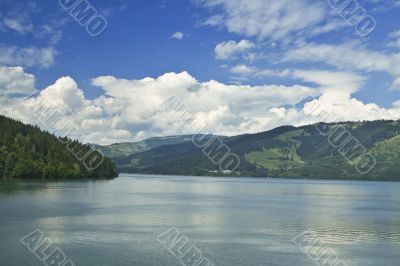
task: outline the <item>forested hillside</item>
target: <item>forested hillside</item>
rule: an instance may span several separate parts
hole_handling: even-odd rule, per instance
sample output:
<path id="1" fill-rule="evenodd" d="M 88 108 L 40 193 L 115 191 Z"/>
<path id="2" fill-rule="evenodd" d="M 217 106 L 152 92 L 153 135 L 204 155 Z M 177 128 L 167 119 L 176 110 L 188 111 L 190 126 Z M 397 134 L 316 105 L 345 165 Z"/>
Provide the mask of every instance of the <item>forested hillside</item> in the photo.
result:
<path id="1" fill-rule="evenodd" d="M 87 145 L 84 145 L 76 141 L 72 141 L 68 139 L 60 139 L 51 134 L 44 132 L 37 127 L 26 125 L 20 122 L 1 116 L 0 117 L 0 178 L 6 179 L 13 178 L 29 178 L 52 179 L 109 178 L 113 178 L 118 175 L 117 170 L 114 164 L 110 159 L 102 157 Z M 89 152 L 91 152 L 91 156 L 85 157 Z"/>
<path id="2" fill-rule="evenodd" d="M 186 142 L 191 141 L 193 135 L 182 135 L 178 136 L 156 137 L 137 142 L 129 142 L 112 144 L 107 146 L 95 145 L 97 144 L 92 144 L 93 147 L 100 150 L 105 156 L 116 159 L 125 157 L 136 153 L 143 152 L 162 146 L 166 146 L 178 144 Z M 210 135 L 204 135 L 204 137 L 209 138 L 212 136 Z M 220 137 L 221 139 L 226 138 L 224 137 Z"/>
<path id="3" fill-rule="evenodd" d="M 287 177 L 296 178 L 339 179 L 386 180 L 400 180 L 400 121 L 373 121 L 371 122 L 352 122 L 312 125 L 300 127 L 286 126 L 277 128 L 273 130 L 256 134 L 249 134 L 227 138 L 223 138 L 223 142 L 240 158 L 240 165 L 234 172 L 228 174 L 235 176 Z M 128 156 L 121 156 L 113 158 L 121 172 L 160 174 L 201 175 L 224 175 L 219 166 L 212 163 L 202 150 L 194 146 L 191 141 L 181 143 L 161 146 L 141 152 L 135 152 Z M 370 162 L 370 165 L 363 166 L 363 159 L 367 163 L 365 154 L 376 160 L 376 164 Z M 331 134 L 323 134 L 316 128 L 322 128 Z M 218 154 L 218 149 L 215 147 L 214 154 Z M 342 137 L 340 132 L 345 132 Z M 346 155 L 351 160 L 345 159 Z M 359 157 L 365 152 L 364 156 Z"/>

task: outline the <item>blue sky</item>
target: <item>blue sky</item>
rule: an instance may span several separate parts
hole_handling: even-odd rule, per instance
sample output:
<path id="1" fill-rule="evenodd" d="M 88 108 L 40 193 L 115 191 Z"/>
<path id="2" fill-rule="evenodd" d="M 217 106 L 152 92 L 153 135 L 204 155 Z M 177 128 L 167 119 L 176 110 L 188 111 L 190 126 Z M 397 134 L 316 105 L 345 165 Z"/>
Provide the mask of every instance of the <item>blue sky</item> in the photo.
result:
<path id="1" fill-rule="evenodd" d="M 205 11 L 188 1 L 179 0 L 175 1 L 161 1 L 157 0 L 143 1 L 116 1 L 94 1 L 90 3 L 100 12 L 107 13 L 108 26 L 106 30 L 101 36 L 93 38 L 61 8 L 57 3 L 40 1 L 36 2 L 40 11 L 31 15 L 33 21 L 39 25 L 46 22 L 49 16 L 64 22 L 59 28 L 63 36 L 61 40 L 55 45 L 49 44 L 49 38 L 37 39 L 33 34 L 27 33 L 23 34 L 10 30 L 1 31 L 2 44 L 16 46 L 54 47 L 56 54 L 54 58 L 55 63 L 45 69 L 37 65 L 25 69 L 36 74 L 38 88 L 43 88 L 53 83 L 55 79 L 67 75 L 72 76 L 82 87 L 88 96 L 95 94 L 90 86 L 90 78 L 102 75 L 114 75 L 123 78 L 143 78 L 149 76 L 154 77 L 169 72 L 180 72 L 186 70 L 201 80 L 218 79 L 227 79 L 227 74 L 220 67 L 220 63 L 214 60 L 214 46 L 229 37 L 229 34 L 198 25 L 206 15 Z M 14 8 L 14 1 L 2 5 L 2 14 Z M 170 37 L 177 31 L 185 33 L 184 39 L 178 40 Z M 24 4 L 29 1 L 17 1 Z"/>
<path id="2" fill-rule="evenodd" d="M 282 124 L 302 124 L 316 122 L 318 118 L 305 109 L 297 110 L 291 106 L 309 96 L 327 112 L 332 114 L 331 120 L 348 120 L 399 119 L 400 69 L 400 23 L 398 19 L 400 12 L 400 0 L 361 0 L 352 2 L 366 11 L 355 19 L 372 18 L 376 23 L 367 36 L 361 36 L 354 25 L 340 15 L 340 10 L 329 5 L 336 1 L 283 0 L 153 0 L 139 1 L 117 0 L 111 1 L 93 0 L 88 2 L 108 23 L 105 31 L 96 37 L 91 36 L 57 1 L 0 0 L 0 65 L 1 69 L 0 88 L 5 93 L 1 113 L 34 123 L 8 106 L 13 101 L 13 93 L 42 92 L 40 96 L 61 106 L 66 117 L 87 136 L 84 140 L 105 143 L 137 139 L 166 134 L 182 134 L 181 125 L 161 122 L 169 115 L 157 115 L 157 108 L 167 97 L 176 96 L 195 115 L 196 121 L 215 133 L 228 135 L 266 130 Z M 107 133 L 99 138 L 98 132 L 106 129 Z M 104 103 L 111 98 L 116 106 Z"/>

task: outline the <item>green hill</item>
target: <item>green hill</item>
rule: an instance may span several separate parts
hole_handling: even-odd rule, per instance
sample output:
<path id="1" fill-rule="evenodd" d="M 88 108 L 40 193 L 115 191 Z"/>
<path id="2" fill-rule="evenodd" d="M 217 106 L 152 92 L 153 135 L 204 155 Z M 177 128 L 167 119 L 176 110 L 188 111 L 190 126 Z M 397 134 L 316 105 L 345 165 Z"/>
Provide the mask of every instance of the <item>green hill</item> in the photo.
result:
<path id="1" fill-rule="evenodd" d="M 20 122 L 1 116 L 0 117 L 0 179 L 20 178 L 59 179 L 72 179 L 91 178 L 95 179 L 104 178 L 113 178 L 119 175 L 114 164 L 110 159 L 102 157 L 100 153 L 96 152 L 89 146 L 64 138 L 58 138 L 50 133 L 44 132 L 37 127 L 26 125 Z"/>
<path id="2" fill-rule="evenodd" d="M 284 126 L 266 132 L 223 138 L 223 142 L 240 158 L 240 166 L 233 172 L 227 174 L 237 176 L 257 176 L 301 178 L 336 179 L 389 180 L 400 180 L 400 121 L 374 121 L 372 122 L 350 122 L 312 125 L 300 127 Z M 160 146 L 139 151 L 113 159 L 121 172 L 159 174 L 198 175 L 224 175 L 220 168 L 205 156 L 201 150 L 189 140 L 179 143 Z M 331 132 L 331 135 L 323 135 L 318 131 L 317 127 Z M 370 161 L 369 166 L 364 153 L 376 160 L 376 165 Z M 357 146 L 357 140 L 363 146 Z M 345 132 L 343 136 L 338 133 Z"/>
<path id="3" fill-rule="evenodd" d="M 105 155 L 111 158 L 115 159 L 120 157 L 124 157 L 141 152 L 144 152 L 158 147 L 163 146 L 178 144 L 191 141 L 193 135 L 182 135 L 180 136 L 156 137 L 137 142 L 131 142 L 117 143 L 105 146 L 98 145 L 94 144 L 90 144 L 94 147 L 98 149 Z M 220 138 L 225 138 L 227 137 L 220 136 Z M 209 135 L 205 135 L 203 136 L 210 137 Z"/>
<path id="4" fill-rule="evenodd" d="M 93 147 L 97 148 L 103 152 L 103 154 L 109 157 L 115 158 L 127 156 L 140 152 L 148 151 L 148 150 L 162 146 L 166 145 L 170 145 L 177 144 L 185 142 L 190 141 L 193 135 L 183 135 L 181 136 L 157 137 L 151 138 L 138 142 L 130 142 L 118 143 L 104 146 L 93 144 L 92 143 Z"/>

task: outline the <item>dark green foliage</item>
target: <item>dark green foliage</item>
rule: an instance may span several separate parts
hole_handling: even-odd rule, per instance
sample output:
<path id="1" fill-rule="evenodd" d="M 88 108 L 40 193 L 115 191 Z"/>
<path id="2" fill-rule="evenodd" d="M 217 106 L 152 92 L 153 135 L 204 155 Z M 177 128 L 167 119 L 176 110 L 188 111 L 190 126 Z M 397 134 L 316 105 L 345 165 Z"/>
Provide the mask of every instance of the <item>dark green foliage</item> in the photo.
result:
<path id="1" fill-rule="evenodd" d="M 373 121 L 371 122 L 349 122 L 326 124 L 320 124 L 331 130 L 342 126 L 365 147 L 368 153 L 376 157 L 377 163 L 373 170 L 364 175 L 360 174 L 356 169 L 355 165 L 343 158 L 338 149 L 333 147 L 328 140 L 328 136 L 321 135 L 314 125 L 299 127 L 284 126 L 262 133 L 223 138 L 223 142 L 236 154 L 240 157 L 241 161 L 239 168 L 230 175 L 251 176 L 285 177 L 296 178 L 336 179 L 381 180 L 400 180 L 400 136 L 400 121 Z M 215 165 L 203 154 L 202 150 L 194 146 L 191 141 L 181 143 L 162 146 L 127 156 L 113 158 L 121 172 L 161 174 L 198 175 L 223 175 L 218 171 L 219 167 Z M 256 163 L 248 158 L 259 158 L 263 163 Z M 256 156 L 247 156 L 255 152 Z"/>
<path id="2" fill-rule="evenodd" d="M 73 144 L 75 149 L 85 152 L 91 147 L 65 139 L 60 139 L 46 132 L 41 131 L 38 127 L 29 126 L 17 121 L 1 116 L 0 117 L 0 178 L 21 178 L 26 179 L 30 178 L 51 179 L 108 178 L 113 178 L 118 175 L 115 165 L 108 158 L 104 158 L 103 163 L 96 169 L 92 171 L 87 170 L 82 161 L 78 160 L 67 148 L 67 143 Z"/>

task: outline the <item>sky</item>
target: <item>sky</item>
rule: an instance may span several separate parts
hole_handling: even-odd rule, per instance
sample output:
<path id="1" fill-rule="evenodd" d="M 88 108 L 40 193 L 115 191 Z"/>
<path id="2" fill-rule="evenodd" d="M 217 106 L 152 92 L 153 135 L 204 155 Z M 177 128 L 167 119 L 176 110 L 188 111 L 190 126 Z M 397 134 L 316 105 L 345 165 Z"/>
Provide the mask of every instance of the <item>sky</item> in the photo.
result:
<path id="1" fill-rule="evenodd" d="M 34 0 L 0 0 L 0 114 L 42 127 L 57 134 L 78 138 L 84 142 L 104 144 L 141 140 L 151 137 L 194 133 L 199 127 L 206 133 L 232 135 L 265 131 L 283 125 L 302 125 L 320 122 L 400 119 L 400 0 L 324 0 L 320 1 L 302 0 L 110 0 L 83 1 L 77 0 L 42 1 Z"/>

